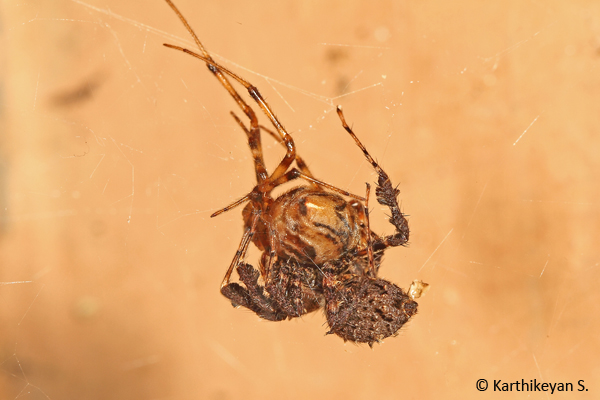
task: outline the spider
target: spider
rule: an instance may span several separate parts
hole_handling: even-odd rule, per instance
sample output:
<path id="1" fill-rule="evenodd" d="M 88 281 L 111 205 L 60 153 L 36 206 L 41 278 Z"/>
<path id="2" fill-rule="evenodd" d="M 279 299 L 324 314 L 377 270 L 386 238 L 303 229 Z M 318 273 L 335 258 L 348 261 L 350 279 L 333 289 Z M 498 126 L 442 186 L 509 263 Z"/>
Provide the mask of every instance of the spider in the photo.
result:
<path id="1" fill-rule="evenodd" d="M 203 61 L 232 97 L 249 120 L 249 127 L 232 111 L 232 116 L 246 134 L 253 159 L 257 183 L 250 193 L 211 215 L 213 217 L 246 203 L 243 210 L 244 232 L 238 249 L 223 279 L 220 291 L 236 307 L 242 306 L 252 311 L 262 318 L 273 321 L 291 319 L 323 308 L 329 328 L 328 334 L 336 334 L 346 341 L 372 344 L 394 335 L 417 311 L 416 299 L 426 284 L 416 280 L 407 293 L 393 283 L 377 277 L 383 254 L 386 248 L 406 245 L 409 239 L 408 221 L 400 210 L 397 198 L 399 190 L 393 186 L 387 174 L 371 156 L 346 122 L 340 106 L 336 109 L 343 127 L 354 140 L 378 175 L 375 193 L 378 202 L 390 209 L 389 221 L 395 228 L 395 233 L 388 236 L 380 236 L 370 230 L 368 207 L 370 185 L 366 183 L 366 197 L 357 196 L 315 178 L 303 160 L 297 153 L 294 141 L 254 85 L 214 61 L 182 14 L 170 0 L 166 0 L 193 38 L 200 53 L 170 44 L 164 46 L 184 52 Z M 286 154 L 274 171 L 269 174 L 264 163 L 261 141 L 261 132 L 269 134 L 286 149 Z M 242 85 L 274 126 L 274 131 L 260 125 L 254 111 L 232 86 L 230 78 Z M 296 179 L 304 179 L 309 184 L 296 187 L 273 199 L 271 193 L 276 187 Z M 246 254 L 251 242 L 262 252 L 257 268 L 245 262 Z M 239 274 L 239 282 L 232 282 L 231 277 L 234 270 Z"/>

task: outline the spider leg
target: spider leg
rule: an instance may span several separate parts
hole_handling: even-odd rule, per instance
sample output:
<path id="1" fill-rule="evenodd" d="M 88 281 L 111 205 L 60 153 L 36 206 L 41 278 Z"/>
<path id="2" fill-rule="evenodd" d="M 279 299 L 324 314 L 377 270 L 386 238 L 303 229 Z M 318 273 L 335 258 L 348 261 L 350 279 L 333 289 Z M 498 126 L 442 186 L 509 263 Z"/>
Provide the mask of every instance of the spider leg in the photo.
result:
<path id="1" fill-rule="evenodd" d="M 282 176 L 274 180 L 268 182 L 264 184 L 264 188 L 265 188 L 267 192 L 272 190 L 276 187 L 289 181 L 294 180 L 298 178 L 302 178 L 307 181 L 328 189 L 332 191 L 336 192 L 345 196 L 351 197 L 361 201 L 365 201 L 365 198 L 351 193 L 342 189 L 336 187 L 327 183 L 314 178 L 311 176 L 307 175 L 296 168 L 292 168 L 291 170 L 286 173 Z"/>
<path id="2" fill-rule="evenodd" d="M 296 164 L 299 170 L 309 177 L 314 178 L 313 174 L 310 171 L 307 165 L 300 156 L 296 153 Z M 259 125 L 260 129 L 263 130 L 269 134 L 280 144 L 285 147 L 285 144 L 281 138 L 281 137 L 271 130 L 262 125 Z M 320 187 L 318 185 L 311 182 L 311 184 L 316 188 Z"/>
<path id="3" fill-rule="evenodd" d="M 246 134 L 247 135 L 255 166 L 257 181 L 259 185 L 265 181 L 266 168 L 265 166 L 260 135 L 253 129 L 248 129 L 236 114 L 232 111 L 230 113 L 235 120 Z M 316 189 L 321 187 L 310 171 L 307 165 L 298 154 L 295 159 L 298 168 L 303 174 L 309 178 L 315 179 L 315 181 L 309 181 Z M 259 126 L 260 130 L 263 130 L 272 136 L 277 142 L 285 147 L 285 143 L 276 133 L 260 124 Z"/>
<path id="4" fill-rule="evenodd" d="M 182 51 L 204 61 L 209 69 L 217 78 L 234 99 L 251 121 L 252 130 L 256 129 L 258 125 L 257 117 L 254 112 L 244 100 L 239 95 L 227 78 L 225 74 L 237 81 L 247 89 L 250 96 L 252 97 L 267 116 L 280 135 L 287 149 L 286 154 L 270 178 L 274 179 L 284 174 L 295 159 L 295 148 L 294 141 L 276 117 L 270 107 L 259 92 L 257 88 L 244 79 L 240 77 L 226 68 L 216 63 L 202 44 L 193 30 L 187 21 L 171 0 L 165 0 L 180 19 L 194 40 L 202 54 L 198 54 L 182 47 L 168 44 L 163 44 L 167 47 Z"/>
<path id="5" fill-rule="evenodd" d="M 255 167 L 255 171 L 258 185 L 262 184 L 266 180 L 268 179 L 268 174 L 264 162 L 260 133 L 260 127 L 248 129 L 232 110 L 230 113 L 246 134 L 248 139 L 248 143 L 253 157 Z"/>
<path id="6" fill-rule="evenodd" d="M 214 61 L 193 30 L 185 18 L 171 0 L 165 0 L 179 18 L 194 40 L 202 55 L 202 56 L 199 55 L 181 47 L 168 44 L 163 44 L 167 47 L 179 50 L 198 57 L 205 60 L 208 68 L 216 77 L 233 98 L 250 120 L 251 122 L 252 129 L 257 129 L 258 125 L 258 120 L 254 112 L 246 102 L 241 97 L 233 87 L 225 75 Z"/>
<path id="7" fill-rule="evenodd" d="M 240 260 L 244 260 L 250 241 L 254 235 L 260 214 L 256 213 L 254 216 L 250 227 L 245 229 L 244 233 L 237 251 L 225 275 L 221 284 L 221 289 L 228 285 L 229 285 L 232 273 L 235 268 L 240 264 Z"/>
<path id="8" fill-rule="evenodd" d="M 337 112 L 339 117 L 345 130 L 350 134 L 355 141 L 357 145 L 363 152 L 367 160 L 373 167 L 378 174 L 378 181 L 376 189 L 376 196 L 379 203 L 389 208 L 391 212 L 389 222 L 396 227 L 396 233 L 383 238 L 373 244 L 373 250 L 380 250 L 390 246 L 398 246 L 406 244 L 409 239 L 409 231 L 408 222 L 404 215 L 400 210 L 398 203 L 397 197 L 400 191 L 397 188 L 393 187 L 389 177 L 386 173 L 371 156 L 346 122 L 342 112 L 341 106 L 337 106 Z"/>
<path id="9" fill-rule="evenodd" d="M 363 201 L 366 199 L 356 195 L 352 194 L 344 190 L 331 185 L 317 179 L 314 176 L 310 171 L 307 165 L 299 155 L 296 155 L 296 162 L 297 166 L 301 173 L 301 177 L 308 181 L 312 185 L 316 188 L 320 188 L 324 187 L 341 194 L 350 197 Z M 259 125 L 260 128 L 268 133 L 276 140 L 281 144 L 285 146 L 281 138 L 272 131 L 261 125 Z"/>
<path id="10" fill-rule="evenodd" d="M 223 208 L 215 212 L 210 216 L 211 218 L 219 215 L 236 207 L 242 204 L 250 199 L 250 194 L 248 194 L 243 197 L 230 204 Z"/>
<path id="11" fill-rule="evenodd" d="M 222 73 L 227 74 L 246 88 L 249 94 L 255 101 L 269 119 L 280 135 L 285 144 L 287 151 L 285 156 L 271 176 L 271 178 L 277 178 L 285 173 L 295 158 L 295 146 L 292 138 L 279 121 L 268 104 L 255 86 L 231 71 L 215 62 L 212 58 L 194 52 L 188 49 L 169 44 L 164 44 L 164 46 L 184 52 L 197 58 L 205 62 L 208 66 L 209 70 L 218 77 L 246 114 L 251 117 L 243 105 L 245 105 L 251 111 L 249 107 L 239 96 Z"/>
<path id="12" fill-rule="evenodd" d="M 368 204 L 370 195 L 370 189 L 371 187 L 369 183 L 366 183 L 366 192 L 365 209 L 365 213 L 367 237 L 367 251 L 369 264 L 368 265 L 369 272 L 371 277 L 376 277 L 376 270 L 374 262 L 370 224 Z"/>
<path id="13" fill-rule="evenodd" d="M 295 311 L 291 310 L 292 314 L 288 313 L 286 309 L 282 308 L 278 302 L 270 297 L 267 297 L 264 292 L 264 287 L 258 284 L 259 272 L 249 264 L 245 263 L 241 263 L 237 268 L 241 280 L 244 284 L 245 288 L 235 283 L 231 283 L 227 286 L 225 292 L 222 288 L 221 292 L 234 303 L 245 307 L 253 311 L 261 318 L 273 321 L 280 321 L 287 318 L 296 316 Z"/>
<path id="14" fill-rule="evenodd" d="M 251 226 L 245 230 L 239 247 L 225 276 L 221 285 L 221 293 L 230 300 L 234 306 L 243 306 L 251 310 L 264 319 L 275 321 L 281 321 L 289 316 L 276 302 L 264 295 L 264 288 L 258 284 L 259 272 L 252 267 L 252 265 L 243 262 L 250 242 L 255 232 L 257 223 L 260 216 L 258 212 L 254 217 Z M 237 270 L 241 281 L 246 287 L 242 287 L 239 283 L 230 283 L 231 276 L 233 269 Z"/>
<path id="15" fill-rule="evenodd" d="M 255 166 L 255 171 L 258 185 L 262 184 L 267 180 L 268 174 L 265 167 L 259 130 L 254 128 L 248 129 L 235 113 L 231 112 L 232 116 L 246 134 L 253 158 Z M 321 188 L 322 185 L 314 177 L 301 157 L 297 155 L 295 160 L 297 165 L 300 170 L 307 178 L 314 188 Z M 213 217 L 230 210 L 247 201 L 250 199 L 250 195 L 246 195 L 233 203 L 217 211 L 210 216 Z M 281 138 L 272 131 L 261 125 L 258 127 L 265 131 L 281 144 L 285 147 L 285 144 Z M 348 193 L 340 189 L 333 188 L 336 192 Z M 349 196 L 360 199 L 360 197 L 353 195 Z M 331 188 L 334 186 L 327 185 Z"/>

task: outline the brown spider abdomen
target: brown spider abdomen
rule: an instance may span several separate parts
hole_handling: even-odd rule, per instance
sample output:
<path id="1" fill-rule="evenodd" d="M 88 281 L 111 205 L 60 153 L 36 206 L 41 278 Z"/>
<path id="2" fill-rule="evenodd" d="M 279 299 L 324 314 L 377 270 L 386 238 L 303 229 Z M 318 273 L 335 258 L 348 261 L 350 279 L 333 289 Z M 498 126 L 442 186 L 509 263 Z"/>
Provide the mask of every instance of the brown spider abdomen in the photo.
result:
<path id="1" fill-rule="evenodd" d="M 414 301 L 400 288 L 394 284 L 383 279 L 375 279 L 367 277 L 354 277 L 346 281 L 341 282 L 329 279 L 324 282 L 326 303 L 325 312 L 330 329 L 329 333 L 333 333 L 349 341 L 371 344 L 375 342 L 379 342 L 388 337 L 396 335 L 400 329 L 411 317 L 417 313 L 418 304 Z"/>
<path id="2" fill-rule="evenodd" d="M 336 194 L 304 186 L 300 186 L 286 193 L 277 198 L 270 208 L 268 214 L 271 238 L 273 249 L 278 256 L 285 257 L 295 257 L 298 261 L 313 263 L 319 265 L 329 261 L 337 260 L 350 252 L 366 245 L 366 219 L 363 205 L 358 201 L 347 201 L 342 197 Z"/>

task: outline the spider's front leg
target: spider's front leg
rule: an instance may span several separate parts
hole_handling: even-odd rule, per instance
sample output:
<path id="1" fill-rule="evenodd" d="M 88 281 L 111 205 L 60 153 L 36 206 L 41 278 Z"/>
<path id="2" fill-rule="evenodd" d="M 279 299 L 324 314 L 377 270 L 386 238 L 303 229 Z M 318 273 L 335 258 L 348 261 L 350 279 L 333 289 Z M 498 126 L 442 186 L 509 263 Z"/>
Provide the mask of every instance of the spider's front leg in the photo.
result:
<path id="1" fill-rule="evenodd" d="M 251 310 L 261 317 L 268 320 L 277 321 L 285 319 L 287 315 L 273 300 L 265 295 L 263 286 L 259 285 L 258 281 L 260 274 L 253 266 L 244 262 L 245 256 L 250 242 L 256 231 L 257 226 L 261 213 L 257 212 L 253 217 L 251 223 L 246 227 L 239 247 L 226 274 L 221 285 L 221 293 L 230 300 L 234 306 L 242 306 Z M 234 282 L 230 282 L 231 276 L 234 269 L 237 270 L 240 280 L 244 286 Z"/>
<path id="2" fill-rule="evenodd" d="M 371 156 L 346 122 L 340 106 L 338 106 L 337 111 L 339 117 L 345 130 L 352 136 L 358 146 L 363 152 L 367 160 L 371 164 L 378 174 L 378 181 L 376 189 L 376 196 L 379 203 L 389 208 L 391 213 L 389 221 L 396 229 L 396 233 L 382 238 L 377 238 L 373 243 L 373 251 L 381 250 L 391 246 L 400 246 L 406 244 L 409 239 L 409 229 L 408 222 L 404 214 L 400 210 L 397 198 L 400 191 L 392 185 L 390 178 L 387 174 Z"/>
<path id="3" fill-rule="evenodd" d="M 241 280 L 245 287 L 235 282 L 224 285 L 221 289 L 221 293 L 230 300 L 234 306 L 242 306 L 251 310 L 256 313 L 259 317 L 273 321 L 280 321 L 285 319 L 289 316 L 285 311 L 280 308 L 277 303 L 265 295 L 264 291 L 264 287 L 258 284 L 259 273 L 252 265 L 245 263 L 240 263 L 236 268 Z"/>

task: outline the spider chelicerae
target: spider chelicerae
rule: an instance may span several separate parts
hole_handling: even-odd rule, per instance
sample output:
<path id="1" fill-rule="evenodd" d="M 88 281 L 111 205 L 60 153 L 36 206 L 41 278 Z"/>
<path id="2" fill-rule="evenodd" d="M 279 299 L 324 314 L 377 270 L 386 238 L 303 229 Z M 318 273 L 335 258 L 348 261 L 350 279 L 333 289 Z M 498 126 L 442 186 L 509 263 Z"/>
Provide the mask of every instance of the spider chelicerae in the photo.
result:
<path id="1" fill-rule="evenodd" d="M 257 183 L 249 194 L 211 215 L 216 216 L 237 206 L 247 203 L 243 210 L 244 230 L 241 242 L 221 285 L 221 293 L 230 300 L 235 307 L 243 306 L 265 319 L 273 321 L 295 318 L 323 307 L 329 327 L 328 334 L 336 334 L 345 340 L 372 344 L 394 335 L 417 311 L 416 299 L 428 285 L 415 280 L 407 293 L 393 283 L 377 276 L 385 249 L 405 245 L 409 238 L 408 221 L 400 210 L 397 199 L 399 190 L 393 186 L 387 174 L 370 155 L 348 125 L 339 106 L 336 111 L 343 125 L 379 176 L 375 192 L 378 202 L 390 209 L 389 221 L 395 228 L 395 233 L 388 236 L 380 236 L 370 230 L 368 208 L 370 185 L 366 184 L 366 197 L 358 196 L 316 179 L 297 152 L 293 139 L 276 117 L 255 86 L 214 61 L 182 14 L 170 0 L 166 0 L 195 40 L 199 53 L 171 44 L 164 45 L 191 55 L 203 61 L 237 103 L 250 122 L 248 128 L 233 111 L 232 116 L 246 134 L 253 159 Z M 287 153 L 271 174 L 265 168 L 261 143 L 261 131 L 267 133 L 285 147 Z M 274 127 L 274 131 L 260 125 L 254 111 L 232 86 L 229 77 L 243 85 Z M 276 187 L 300 177 L 309 184 L 296 187 L 274 199 L 271 194 Z M 251 241 L 262 252 L 257 269 L 244 261 Z M 230 282 L 234 270 L 238 273 L 240 282 Z"/>

